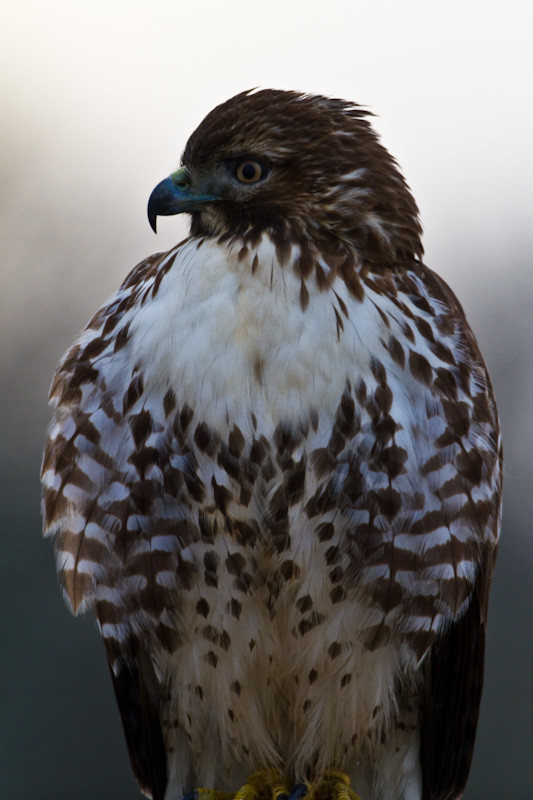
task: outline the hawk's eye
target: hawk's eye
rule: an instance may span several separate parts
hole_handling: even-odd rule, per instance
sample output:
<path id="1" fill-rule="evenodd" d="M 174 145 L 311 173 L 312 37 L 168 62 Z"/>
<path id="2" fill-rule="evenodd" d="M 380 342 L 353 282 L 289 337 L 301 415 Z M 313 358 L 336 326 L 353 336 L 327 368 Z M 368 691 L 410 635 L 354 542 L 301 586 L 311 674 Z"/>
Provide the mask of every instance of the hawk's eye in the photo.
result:
<path id="1" fill-rule="evenodd" d="M 237 165 L 235 175 L 240 182 L 249 184 L 257 182 L 266 175 L 266 168 L 259 162 L 251 160 L 242 160 Z"/>

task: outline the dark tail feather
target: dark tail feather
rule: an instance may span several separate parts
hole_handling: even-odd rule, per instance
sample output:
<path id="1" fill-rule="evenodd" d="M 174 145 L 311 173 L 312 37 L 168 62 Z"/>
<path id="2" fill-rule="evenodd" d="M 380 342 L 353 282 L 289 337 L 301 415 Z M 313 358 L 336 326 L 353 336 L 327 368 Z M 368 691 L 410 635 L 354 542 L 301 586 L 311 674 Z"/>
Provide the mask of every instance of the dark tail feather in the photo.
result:
<path id="1" fill-rule="evenodd" d="M 482 618 L 479 600 L 476 592 L 465 614 L 457 621 L 433 645 L 426 669 L 426 695 L 421 736 L 421 760 L 423 776 L 423 800 L 455 800 L 462 796 L 471 765 L 483 683 L 485 636 L 485 622 Z"/>
<path id="2" fill-rule="evenodd" d="M 137 640 L 132 639 L 127 645 L 121 645 L 119 650 L 116 642 L 109 640 L 105 642 L 115 692 L 120 712 L 133 771 L 143 793 L 154 800 L 163 800 L 167 782 L 166 754 L 159 716 L 158 683 L 149 659 Z"/>

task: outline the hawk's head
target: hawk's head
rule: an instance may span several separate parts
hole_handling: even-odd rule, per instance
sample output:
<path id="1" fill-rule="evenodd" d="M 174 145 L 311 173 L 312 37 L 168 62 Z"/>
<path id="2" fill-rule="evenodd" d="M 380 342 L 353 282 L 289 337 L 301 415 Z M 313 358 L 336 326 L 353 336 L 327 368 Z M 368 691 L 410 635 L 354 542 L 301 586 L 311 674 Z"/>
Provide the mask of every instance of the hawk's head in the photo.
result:
<path id="1" fill-rule="evenodd" d="M 362 257 L 390 261 L 416 258 L 422 254 L 417 206 L 394 160 L 380 143 L 367 118 L 370 113 L 356 105 L 340 100 L 276 90 L 242 92 L 211 111 L 190 138 L 184 151 L 181 168 L 159 184 L 150 197 L 148 212 L 151 225 L 155 229 L 157 215 L 168 215 L 186 212 L 192 215 L 191 232 L 196 235 L 260 235 L 263 231 L 295 241 L 305 237 L 320 241 L 336 239 L 353 246 Z"/>

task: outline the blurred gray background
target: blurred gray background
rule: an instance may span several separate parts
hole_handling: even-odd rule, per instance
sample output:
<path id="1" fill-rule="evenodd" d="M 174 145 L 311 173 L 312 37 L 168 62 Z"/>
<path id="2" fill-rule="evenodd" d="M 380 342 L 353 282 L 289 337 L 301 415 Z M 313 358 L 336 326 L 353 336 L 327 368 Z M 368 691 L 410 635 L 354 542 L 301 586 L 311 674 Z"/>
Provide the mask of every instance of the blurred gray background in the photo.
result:
<path id="1" fill-rule="evenodd" d="M 176 167 L 188 135 L 215 103 L 252 86 L 287 88 L 344 97 L 372 107 L 384 143 L 398 159 L 419 203 L 425 228 L 426 263 L 446 278 L 462 301 L 492 372 L 504 430 L 506 465 L 504 528 L 491 605 L 485 691 L 474 764 L 465 800 L 527 800 L 533 796 L 532 546 L 530 534 L 533 488 L 531 399 L 533 395 L 532 278 L 533 210 L 531 4 L 514 0 L 504 3 L 450 0 L 444 5 L 420 0 L 320 3 L 273 0 L 267 3 L 91 0 L 22 0 L 3 9 L 0 36 L 0 214 L 2 264 L 0 304 L 1 544 L 0 575 L 0 797 L 10 800 L 125 800 L 139 797 L 129 766 L 101 643 L 91 618 L 72 619 L 56 586 L 51 546 L 41 540 L 38 477 L 41 451 L 48 421 L 47 390 L 57 361 L 88 318 L 140 259 L 177 241 L 186 233 L 182 219 L 161 220 L 157 239 L 148 226 L 144 207 L 152 187 Z"/>

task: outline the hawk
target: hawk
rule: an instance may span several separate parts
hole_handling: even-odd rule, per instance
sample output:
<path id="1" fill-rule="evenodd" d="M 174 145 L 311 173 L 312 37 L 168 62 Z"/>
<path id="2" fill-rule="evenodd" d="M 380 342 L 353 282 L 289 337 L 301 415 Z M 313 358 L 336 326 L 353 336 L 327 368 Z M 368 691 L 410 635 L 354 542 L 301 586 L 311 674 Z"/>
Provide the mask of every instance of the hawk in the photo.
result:
<path id="1" fill-rule="evenodd" d="M 364 108 L 341 100 L 282 91 L 243 92 L 212 110 L 189 139 L 179 168 L 154 189 L 147 209 L 154 231 L 157 215 L 190 214 L 190 236 L 168 252 L 149 257 L 132 271 L 115 295 L 100 308 L 60 363 L 50 392 L 54 413 L 42 467 L 46 535 L 53 537 L 60 580 L 73 613 L 93 609 L 103 638 L 133 768 L 143 793 L 154 800 L 239 798 L 245 800 L 315 797 L 349 800 L 451 800 L 462 796 L 471 761 L 481 694 L 488 598 L 500 522 L 501 454 L 498 421 L 489 375 L 462 309 L 449 287 L 423 264 L 418 208 L 395 162 L 378 140 Z"/>

